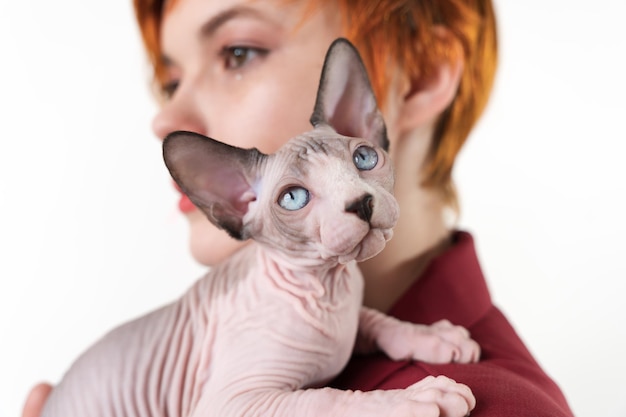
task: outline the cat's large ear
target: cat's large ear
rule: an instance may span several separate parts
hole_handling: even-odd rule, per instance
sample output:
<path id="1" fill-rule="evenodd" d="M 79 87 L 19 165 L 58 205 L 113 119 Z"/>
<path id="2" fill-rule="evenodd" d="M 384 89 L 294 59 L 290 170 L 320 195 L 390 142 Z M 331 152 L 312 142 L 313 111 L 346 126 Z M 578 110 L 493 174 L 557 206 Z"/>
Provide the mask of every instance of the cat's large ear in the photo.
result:
<path id="1" fill-rule="evenodd" d="M 203 211 L 211 222 L 225 230 L 233 237 L 239 239 L 246 239 L 243 229 L 243 218 L 248 210 L 248 204 L 256 199 L 256 194 L 253 188 L 256 178 L 259 161 L 267 156 L 255 149 L 244 149 L 231 146 L 201 135 L 189 132 L 174 132 L 166 137 L 163 143 L 163 154 L 165 163 L 173 178 L 182 190 L 199 209 Z"/>
<path id="2" fill-rule="evenodd" d="M 324 124 L 331 126 L 337 133 L 347 136 L 365 138 L 387 150 L 389 145 L 384 121 L 376 101 L 365 67 L 357 50 L 349 41 L 343 38 L 339 38 L 332 43 L 327 53 L 324 63 L 315 106 L 310 120 L 314 128 Z"/>

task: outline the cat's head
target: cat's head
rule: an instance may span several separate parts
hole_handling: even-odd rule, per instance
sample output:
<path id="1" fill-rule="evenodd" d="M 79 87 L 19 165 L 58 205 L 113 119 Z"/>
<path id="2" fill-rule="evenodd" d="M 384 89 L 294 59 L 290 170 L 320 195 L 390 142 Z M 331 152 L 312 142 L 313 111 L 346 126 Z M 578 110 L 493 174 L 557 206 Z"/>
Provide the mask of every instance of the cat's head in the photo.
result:
<path id="1" fill-rule="evenodd" d="M 382 250 L 398 218 L 398 206 L 392 194 L 394 181 L 392 163 L 386 151 L 388 141 L 385 127 L 362 62 L 355 48 L 346 40 L 338 39 L 331 46 L 326 56 L 316 102 L 311 119 L 313 129 L 290 140 L 274 154 L 266 155 L 255 149 L 240 149 L 191 132 L 176 132 L 168 135 L 163 144 L 165 162 L 174 179 L 197 207 L 205 213 L 210 221 L 237 239 L 253 239 L 262 244 L 274 248 L 306 263 L 330 260 L 342 263 L 370 258 Z"/>

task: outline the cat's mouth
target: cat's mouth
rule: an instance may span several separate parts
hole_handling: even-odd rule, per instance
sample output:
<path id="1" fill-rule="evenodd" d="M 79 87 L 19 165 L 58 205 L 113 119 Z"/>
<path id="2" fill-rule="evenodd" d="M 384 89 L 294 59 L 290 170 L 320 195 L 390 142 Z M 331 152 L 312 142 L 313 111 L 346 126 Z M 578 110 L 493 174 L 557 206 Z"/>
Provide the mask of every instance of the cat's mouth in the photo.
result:
<path id="1" fill-rule="evenodd" d="M 379 204 L 373 215 L 365 219 L 354 215 L 351 211 L 347 211 L 348 215 L 335 217 L 326 222 L 320 223 L 319 236 L 319 247 L 322 259 L 336 259 L 340 264 L 345 264 L 354 260 L 358 262 L 374 257 L 384 249 L 386 242 L 392 238 L 393 230 L 398 218 L 398 210 L 392 203 L 396 201 L 390 198 L 388 205 L 384 205 L 385 200 L 379 200 Z"/>
<path id="2" fill-rule="evenodd" d="M 339 264 L 345 264 L 355 260 L 359 262 L 372 258 L 383 250 L 387 241 L 393 236 L 393 230 L 391 229 L 369 228 L 363 237 L 356 244 L 343 251 L 337 251 L 335 255 Z"/>
<path id="3" fill-rule="evenodd" d="M 383 250 L 387 241 L 391 238 L 393 233 L 392 229 L 371 229 L 365 237 L 355 249 L 358 250 L 354 255 L 353 259 L 359 262 L 369 259 L 375 256 Z"/>

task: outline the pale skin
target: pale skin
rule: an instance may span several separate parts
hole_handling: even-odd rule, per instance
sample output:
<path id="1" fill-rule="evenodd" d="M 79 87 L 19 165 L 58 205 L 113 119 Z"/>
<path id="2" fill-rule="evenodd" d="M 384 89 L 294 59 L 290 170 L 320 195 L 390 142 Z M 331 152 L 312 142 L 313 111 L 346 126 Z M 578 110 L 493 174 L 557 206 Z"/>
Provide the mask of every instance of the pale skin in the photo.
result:
<path id="1" fill-rule="evenodd" d="M 311 15 L 301 25 L 302 3 L 277 7 L 273 1 L 211 0 L 181 0 L 164 18 L 161 31 L 163 50 L 167 60 L 171 95 L 153 121 L 154 134 L 161 139 L 174 130 L 186 130 L 218 138 L 223 141 L 243 148 L 256 147 L 267 153 L 274 152 L 289 138 L 310 128 L 308 120 L 313 106 L 325 52 L 332 41 L 343 35 L 340 20 L 332 5 Z M 438 190 L 420 187 L 424 162 L 437 118 L 453 100 L 464 63 L 458 61 L 452 65 L 441 63 L 436 74 L 428 80 L 411 80 L 398 70 L 393 79 L 383 111 L 390 141 L 390 154 L 396 168 L 395 194 L 400 207 L 400 216 L 393 238 L 378 256 L 361 264 L 365 282 L 365 305 L 386 312 L 417 278 L 434 253 L 444 248 L 452 228 L 445 220 L 446 206 Z M 206 265 L 215 265 L 245 244 L 234 240 L 209 222 L 200 211 L 186 213 L 190 227 L 190 248 L 197 261 Z M 38 417 L 50 389 L 49 384 L 39 384 L 32 390 L 25 404 L 22 417 Z"/>

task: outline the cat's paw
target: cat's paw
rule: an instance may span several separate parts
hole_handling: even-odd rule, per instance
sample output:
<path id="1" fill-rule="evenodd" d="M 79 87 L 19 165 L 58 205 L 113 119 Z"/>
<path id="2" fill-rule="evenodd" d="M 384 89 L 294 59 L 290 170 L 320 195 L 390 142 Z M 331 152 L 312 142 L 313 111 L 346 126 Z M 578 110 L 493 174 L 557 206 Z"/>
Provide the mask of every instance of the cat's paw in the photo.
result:
<path id="1" fill-rule="evenodd" d="M 429 376 L 410 386 L 403 393 L 409 401 L 397 403 L 399 408 L 388 415 L 418 417 L 463 417 L 468 415 L 475 407 L 476 401 L 469 387 L 444 376 Z"/>
<path id="2" fill-rule="evenodd" d="M 480 355 L 480 347 L 470 336 L 469 332 L 463 327 L 454 325 L 447 320 L 442 320 L 430 325 L 422 325 L 406 322 L 398 322 L 383 331 L 377 341 L 380 348 L 391 358 L 395 360 L 406 360 L 410 359 L 439 364 L 446 363 L 469 363 L 478 362 Z"/>

